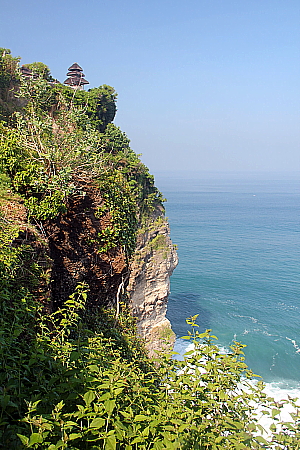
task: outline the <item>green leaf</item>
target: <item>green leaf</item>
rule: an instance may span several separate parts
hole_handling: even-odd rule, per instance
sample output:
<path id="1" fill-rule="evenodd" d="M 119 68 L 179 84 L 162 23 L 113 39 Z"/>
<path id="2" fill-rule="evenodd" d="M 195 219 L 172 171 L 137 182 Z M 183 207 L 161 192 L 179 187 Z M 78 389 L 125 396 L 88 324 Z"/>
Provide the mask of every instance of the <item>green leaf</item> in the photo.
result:
<path id="1" fill-rule="evenodd" d="M 116 401 L 114 400 L 108 400 L 104 402 L 104 406 L 106 411 L 107 411 L 110 415 L 115 407 Z"/>
<path id="2" fill-rule="evenodd" d="M 62 401 L 58 403 L 55 407 L 55 411 L 57 412 L 61 411 L 64 405 L 64 402 Z"/>
<path id="3" fill-rule="evenodd" d="M 64 427 L 66 428 L 70 428 L 74 426 L 76 426 L 74 427 L 78 426 L 76 422 L 72 421 L 67 421 L 64 423 Z"/>
<path id="4" fill-rule="evenodd" d="M 105 450 L 115 450 L 116 448 L 116 440 L 115 435 L 111 435 L 106 439 L 105 446 Z"/>
<path id="5" fill-rule="evenodd" d="M 164 427 L 164 431 L 165 430 L 173 432 L 174 430 L 174 426 L 169 425 L 165 425 Z"/>
<path id="6" fill-rule="evenodd" d="M 134 422 L 149 420 L 149 417 L 145 415 L 139 414 L 141 415 L 136 415 L 134 418 Z"/>
<path id="7" fill-rule="evenodd" d="M 95 398 L 96 397 L 93 391 L 89 391 L 84 394 L 83 398 L 87 406 L 89 406 Z"/>
<path id="8" fill-rule="evenodd" d="M 23 445 L 28 446 L 29 438 L 26 436 L 19 434 L 16 435 L 20 438 L 20 441 L 21 439 Z"/>
<path id="9" fill-rule="evenodd" d="M 29 440 L 28 446 L 31 447 L 35 444 L 38 443 L 42 443 L 43 441 L 43 436 L 38 433 L 32 433 Z"/>
<path id="10" fill-rule="evenodd" d="M 184 355 L 185 356 L 193 355 L 195 352 L 193 348 L 192 350 L 185 352 Z"/>
<path id="11" fill-rule="evenodd" d="M 95 428 L 97 429 L 102 428 L 105 424 L 105 420 L 101 418 L 97 418 L 93 420 L 90 425 L 91 428 Z"/>
<path id="12" fill-rule="evenodd" d="M 99 372 L 99 367 L 96 365 L 89 365 L 88 368 L 90 371 L 95 372 Z"/>
<path id="13" fill-rule="evenodd" d="M 71 433 L 68 437 L 69 440 L 74 440 L 81 437 L 81 433 Z"/>
<path id="14" fill-rule="evenodd" d="M 278 413 L 279 415 L 281 411 L 278 409 L 272 409 L 272 418 L 274 419 L 276 415 L 277 417 Z"/>
<path id="15" fill-rule="evenodd" d="M 72 351 L 70 355 L 70 359 L 71 363 L 73 361 L 77 361 L 80 357 L 80 353 L 76 351 Z"/>
<path id="16" fill-rule="evenodd" d="M 134 444 L 142 442 L 144 439 L 142 436 L 139 436 L 134 439 L 133 440 L 131 443 Z"/>
<path id="17" fill-rule="evenodd" d="M 118 388 L 113 391 L 114 395 L 117 396 L 121 393 L 123 392 L 124 388 L 122 387 L 123 388 Z"/>
<path id="18" fill-rule="evenodd" d="M 101 402 L 110 398 L 110 394 L 111 393 L 107 392 L 106 393 L 99 397 L 98 401 Z"/>
<path id="19" fill-rule="evenodd" d="M 125 418 L 130 419 L 132 416 L 133 415 L 129 413 L 124 411 L 120 411 L 120 415 L 121 413 Z"/>
<path id="20" fill-rule="evenodd" d="M 256 442 L 257 440 L 260 444 L 261 443 L 265 445 L 270 444 L 265 440 L 267 439 L 265 439 L 261 436 L 256 436 L 255 440 L 256 438 Z"/>
<path id="21" fill-rule="evenodd" d="M 224 391 L 220 391 L 219 394 L 219 398 L 222 400 L 224 400 L 227 396 Z"/>

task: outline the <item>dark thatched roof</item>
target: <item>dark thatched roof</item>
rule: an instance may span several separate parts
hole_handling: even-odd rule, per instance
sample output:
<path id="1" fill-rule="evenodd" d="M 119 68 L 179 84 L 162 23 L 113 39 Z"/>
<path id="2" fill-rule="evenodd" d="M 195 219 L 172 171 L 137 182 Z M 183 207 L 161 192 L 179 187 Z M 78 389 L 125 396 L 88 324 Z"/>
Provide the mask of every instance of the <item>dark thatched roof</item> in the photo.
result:
<path id="1" fill-rule="evenodd" d="M 70 66 L 68 70 L 71 71 L 76 70 L 83 71 L 83 69 L 76 63 L 75 63 L 71 66 Z"/>
<path id="2" fill-rule="evenodd" d="M 32 76 L 33 74 L 32 70 L 28 68 L 23 65 L 22 66 L 20 69 L 22 74 L 22 75 L 27 76 Z"/>
<path id="3" fill-rule="evenodd" d="M 89 82 L 83 78 L 75 76 L 67 78 L 64 82 L 64 84 L 66 84 L 70 86 L 80 86 L 85 84 L 89 84 Z"/>
<path id="4" fill-rule="evenodd" d="M 77 86 L 82 86 L 90 83 L 84 78 L 85 74 L 83 73 L 83 69 L 76 63 L 75 63 L 70 67 L 69 67 L 67 75 L 69 77 L 63 83 L 72 87 Z"/>
<path id="5" fill-rule="evenodd" d="M 85 74 L 81 73 L 82 72 L 75 70 L 77 71 L 73 70 L 75 71 L 69 71 L 67 74 L 67 76 L 72 76 L 77 75 L 75 76 L 85 77 Z"/>

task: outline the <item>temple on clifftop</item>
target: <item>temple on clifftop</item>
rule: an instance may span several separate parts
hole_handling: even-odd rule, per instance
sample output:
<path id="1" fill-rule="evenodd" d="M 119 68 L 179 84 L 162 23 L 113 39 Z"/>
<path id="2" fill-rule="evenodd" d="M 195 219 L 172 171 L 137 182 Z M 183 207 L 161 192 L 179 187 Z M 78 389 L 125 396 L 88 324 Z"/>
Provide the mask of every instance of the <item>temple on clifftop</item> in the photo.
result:
<path id="1" fill-rule="evenodd" d="M 84 89 L 84 85 L 90 83 L 84 78 L 85 76 L 83 70 L 77 63 L 75 63 L 70 67 L 69 67 L 67 75 L 69 77 L 63 83 L 75 89 Z"/>

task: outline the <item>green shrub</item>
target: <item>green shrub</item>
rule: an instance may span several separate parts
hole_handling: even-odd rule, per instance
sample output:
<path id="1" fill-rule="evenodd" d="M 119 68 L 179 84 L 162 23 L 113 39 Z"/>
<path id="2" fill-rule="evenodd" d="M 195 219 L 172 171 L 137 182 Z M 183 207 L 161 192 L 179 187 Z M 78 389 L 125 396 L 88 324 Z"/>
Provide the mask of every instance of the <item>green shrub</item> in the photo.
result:
<path id="1" fill-rule="evenodd" d="M 209 332 L 201 333 L 196 332 L 195 317 L 187 321 L 194 328 L 187 337 L 194 345 L 194 349 L 185 355 L 184 361 L 176 361 L 169 355 L 160 355 L 153 361 L 148 360 L 136 338 L 134 329 L 124 314 L 116 326 L 112 329 L 113 317 L 111 312 L 95 321 L 93 330 L 86 328 L 84 314 L 85 289 L 82 285 L 63 308 L 47 318 L 47 324 L 42 320 L 29 361 L 24 358 L 19 366 L 30 380 L 31 388 L 22 382 L 22 397 L 27 400 L 28 410 L 23 419 L 12 429 L 21 439 L 15 448 L 57 449 L 187 449 L 258 449 L 269 448 L 270 443 L 255 433 L 260 430 L 253 411 L 253 404 L 263 404 L 265 412 L 276 417 L 280 411 L 262 392 L 263 385 L 259 382 L 255 385 L 250 381 L 253 375 L 246 367 L 242 350 L 243 346 L 237 343 L 233 345 L 229 354 L 221 354 Z M 299 448 L 299 424 L 299 418 L 290 426 L 290 434 L 283 432 L 273 434 L 273 442 L 290 442 L 291 448 Z M 247 390 L 241 389 L 242 384 Z"/>

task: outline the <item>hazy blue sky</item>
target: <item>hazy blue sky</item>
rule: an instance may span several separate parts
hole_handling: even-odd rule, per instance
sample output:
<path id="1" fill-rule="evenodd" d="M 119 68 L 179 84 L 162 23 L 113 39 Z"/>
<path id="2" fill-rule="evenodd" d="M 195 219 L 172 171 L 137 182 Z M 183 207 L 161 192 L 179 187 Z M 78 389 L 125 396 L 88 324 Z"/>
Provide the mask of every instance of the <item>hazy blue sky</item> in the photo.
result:
<path id="1" fill-rule="evenodd" d="M 14 56 L 22 56 L 22 64 L 41 60 L 49 66 L 54 77 L 64 81 L 68 66 L 77 61 L 83 68 L 91 87 L 108 84 L 114 87 L 118 93 L 118 111 L 115 121 L 127 134 L 135 151 L 143 154 L 142 159 L 154 174 L 156 170 L 277 171 L 300 170 L 300 56 L 300 0 L 89 0 L 85 2 L 76 0 L 0 0 L 0 46 L 10 48 Z"/>

